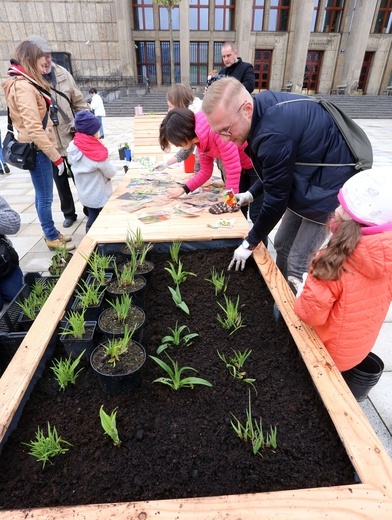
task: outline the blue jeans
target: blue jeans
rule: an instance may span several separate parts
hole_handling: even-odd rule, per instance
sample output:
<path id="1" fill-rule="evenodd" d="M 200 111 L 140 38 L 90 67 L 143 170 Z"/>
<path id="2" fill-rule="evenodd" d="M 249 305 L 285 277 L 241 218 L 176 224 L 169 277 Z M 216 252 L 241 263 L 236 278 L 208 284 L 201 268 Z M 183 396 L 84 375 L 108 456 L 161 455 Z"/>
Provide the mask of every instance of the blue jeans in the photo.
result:
<path id="1" fill-rule="evenodd" d="M 308 271 L 311 260 L 326 238 L 326 230 L 325 225 L 312 222 L 301 217 L 287 209 L 283 216 L 282 220 L 275 237 L 274 246 L 277 253 L 277 258 L 276 263 L 285 278 L 292 276 L 302 281 L 302 274 Z"/>
<path id="2" fill-rule="evenodd" d="M 52 164 L 50 160 L 42 151 L 37 151 L 36 164 L 34 169 L 30 171 L 32 181 L 35 191 L 35 205 L 37 213 L 44 235 L 47 240 L 53 240 L 57 239 L 59 235 L 54 225 L 52 214 L 53 190 L 53 181 Z"/>
<path id="3" fill-rule="evenodd" d="M 13 300 L 13 299 L 23 286 L 23 274 L 20 267 L 18 265 L 7 275 L 3 277 L 0 277 L 0 310 L 2 309 L 4 301 L 9 302 Z"/>
<path id="4" fill-rule="evenodd" d="M 99 121 L 100 121 L 101 125 L 99 130 L 100 134 L 100 137 L 103 137 L 104 135 L 104 131 L 102 121 L 102 116 L 96 116 Z"/>

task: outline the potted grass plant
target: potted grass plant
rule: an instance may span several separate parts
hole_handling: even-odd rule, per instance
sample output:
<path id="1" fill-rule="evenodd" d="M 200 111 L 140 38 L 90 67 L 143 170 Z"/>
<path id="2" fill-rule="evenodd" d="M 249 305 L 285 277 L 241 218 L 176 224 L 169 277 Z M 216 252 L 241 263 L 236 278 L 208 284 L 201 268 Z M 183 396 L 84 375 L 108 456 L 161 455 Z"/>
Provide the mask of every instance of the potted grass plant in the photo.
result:
<path id="1" fill-rule="evenodd" d="M 110 307 L 102 311 L 98 319 L 98 327 L 105 336 L 110 338 L 117 337 L 124 335 L 126 329 L 130 330 L 134 330 L 134 336 L 137 341 L 141 341 L 143 327 L 145 320 L 145 312 L 139 307 L 132 304 L 132 299 L 129 294 L 123 294 L 119 297 L 117 297 L 112 301 L 108 301 Z"/>
<path id="2" fill-rule="evenodd" d="M 136 275 L 137 265 L 127 262 L 118 267 L 115 264 L 114 271 L 114 279 L 108 284 L 106 293 L 108 300 L 112 300 L 122 294 L 129 294 L 132 298 L 134 304 L 144 308 L 144 293 L 147 287 L 147 280 L 142 275 Z"/>
<path id="3" fill-rule="evenodd" d="M 94 347 L 94 334 L 96 329 L 97 323 L 96 321 L 85 321 L 85 311 L 84 309 L 80 312 L 70 311 L 66 319 L 66 323 L 60 335 L 60 340 L 68 356 L 74 359 L 78 357 L 84 351 L 83 358 L 87 360 Z"/>
<path id="4" fill-rule="evenodd" d="M 89 321 L 96 321 L 98 318 L 101 311 L 106 289 L 106 286 L 102 286 L 97 284 L 91 283 L 81 280 L 76 291 L 76 296 L 71 308 L 72 311 L 84 311 L 86 320 Z"/>

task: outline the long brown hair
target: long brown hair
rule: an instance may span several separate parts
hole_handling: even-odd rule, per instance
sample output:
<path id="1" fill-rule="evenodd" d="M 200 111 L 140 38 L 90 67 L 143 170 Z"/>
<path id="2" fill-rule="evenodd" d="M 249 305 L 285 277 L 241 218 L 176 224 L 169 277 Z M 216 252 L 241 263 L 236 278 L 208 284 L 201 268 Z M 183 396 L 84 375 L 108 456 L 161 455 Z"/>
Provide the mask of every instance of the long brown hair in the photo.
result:
<path id="1" fill-rule="evenodd" d="M 176 83 L 168 89 L 166 97 L 169 102 L 176 108 L 187 108 L 193 103 L 194 99 L 193 93 L 191 89 L 182 83 Z"/>
<path id="2" fill-rule="evenodd" d="M 50 91 L 50 85 L 45 79 L 41 73 L 38 69 L 37 64 L 38 59 L 44 57 L 46 54 L 33 43 L 29 41 L 24 41 L 18 45 L 14 51 L 12 56 L 23 68 L 30 77 L 37 83 L 45 89 Z"/>
<path id="3" fill-rule="evenodd" d="M 345 268 L 343 266 L 346 260 L 352 253 L 356 247 L 362 236 L 361 231 L 362 225 L 352 219 L 347 221 L 341 221 L 337 222 L 337 229 L 330 239 L 326 247 L 312 260 L 311 265 L 310 272 L 316 279 L 325 280 L 339 280 Z"/>

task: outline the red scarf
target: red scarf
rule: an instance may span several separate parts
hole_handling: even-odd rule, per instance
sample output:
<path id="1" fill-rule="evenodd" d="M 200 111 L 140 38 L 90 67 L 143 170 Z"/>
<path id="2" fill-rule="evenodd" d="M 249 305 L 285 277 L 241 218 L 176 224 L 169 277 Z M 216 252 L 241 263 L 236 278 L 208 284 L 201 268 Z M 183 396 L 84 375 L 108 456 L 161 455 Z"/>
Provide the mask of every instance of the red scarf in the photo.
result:
<path id="1" fill-rule="evenodd" d="M 7 72 L 7 75 L 12 76 L 23 76 L 38 89 L 44 98 L 48 107 L 51 105 L 51 97 L 50 92 L 46 90 L 33 79 L 27 73 L 24 69 L 17 61 L 12 59 L 11 62 L 11 68 L 10 66 Z"/>
<path id="2" fill-rule="evenodd" d="M 80 151 L 90 159 L 94 161 L 100 162 L 105 161 L 108 157 L 108 152 L 107 148 L 103 145 L 101 141 L 92 136 L 85 134 L 77 132 L 74 137 L 74 143 Z"/>

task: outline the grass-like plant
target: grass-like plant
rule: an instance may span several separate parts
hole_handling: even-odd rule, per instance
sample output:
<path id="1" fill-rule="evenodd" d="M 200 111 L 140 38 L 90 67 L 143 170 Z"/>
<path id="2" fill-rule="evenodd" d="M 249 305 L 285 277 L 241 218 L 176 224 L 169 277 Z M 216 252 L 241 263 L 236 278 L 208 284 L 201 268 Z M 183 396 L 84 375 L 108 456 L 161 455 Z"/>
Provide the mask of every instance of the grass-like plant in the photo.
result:
<path id="1" fill-rule="evenodd" d="M 136 275 L 137 265 L 133 264 L 130 262 L 126 262 L 120 268 L 114 267 L 115 274 L 117 282 L 120 287 L 127 287 L 131 286 L 135 284 L 135 279 Z"/>
<path id="2" fill-rule="evenodd" d="M 167 373 L 168 377 L 161 377 L 154 380 L 153 383 L 161 383 L 170 386 L 174 390 L 187 387 L 192 388 L 196 385 L 202 385 L 212 387 L 212 384 L 206 380 L 198 377 L 186 377 L 182 379 L 182 374 L 185 370 L 189 370 L 197 372 L 194 368 L 186 366 L 181 368 L 178 367 L 178 362 L 167 356 L 170 361 L 172 366 L 170 366 L 165 362 L 159 358 L 152 356 L 149 357 L 152 359 Z"/>
<path id="3" fill-rule="evenodd" d="M 102 427 L 106 435 L 107 435 L 112 439 L 115 446 L 120 447 L 121 441 L 119 438 L 116 422 L 117 409 L 113 410 L 109 416 L 105 411 L 102 404 L 99 413 Z"/>
<path id="4" fill-rule="evenodd" d="M 108 301 L 109 305 L 115 310 L 117 319 L 118 321 L 123 323 L 127 319 L 132 303 L 132 297 L 127 293 L 123 293 L 120 297 L 116 297 L 113 301 Z"/>
<path id="5" fill-rule="evenodd" d="M 141 229 L 137 227 L 135 231 L 131 230 L 133 229 L 128 229 L 125 241 L 127 248 L 130 253 L 134 250 L 140 250 L 143 246 L 143 239 L 141 231 Z"/>
<path id="6" fill-rule="evenodd" d="M 30 293 L 24 300 L 20 302 L 16 302 L 28 319 L 35 319 L 38 313 L 46 301 L 52 290 L 55 284 L 44 279 L 39 278 L 33 285 Z"/>
<path id="7" fill-rule="evenodd" d="M 238 418 L 232 414 L 234 421 L 231 421 L 231 424 L 238 437 L 245 442 L 251 441 L 253 454 L 258 454 L 261 449 L 266 447 L 277 448 L 277 427 L 270 426 L 270 431 L 265 434 L 263 432 L 262 423 L 262 419 L 257 420 L 252 418 L 251 403 L 250 391 L 249 393 L 249 403 L 246 412 L 246 420 L 244 424 L 241 423 Z"/>
<path id="8" fill-rule="evenodd" d="M 186 303 L 182 300 L 182 296 L 178 284 L 174 290 L 172 287 L 168 287 L 171 293 L 172 297 L 173 300 L 177 307 L 178 307 L 182 310 L 187 314 L 189 315 L 190 313 L 189 309 Z"/>
<path id="9" fill-rule="evenodd" d="M 61 390 L 65 390 L 69 383 L 75 384 L 76 379 L 79 374 L 84 368 L 80 368 L 77 372 L 76 370 L 86 350 L 83 351 L 74 361 L 70 355 L 67 359 L 54 360 L 51 368 L 59 385 Z"/>
<path id="10" fill-rule="evenodd" d="M 219 357 L 224 363 L 231 376 L 235 379 L 251 384 L 255 388 L 253 384 L 257 379 L 247 377 L 247 373 L 244 369 L 244 364 L 247 359 L 253 350 L 247 349 L 243 352 L 234 350 L 232 348 L 233 355 L 228 360 L 224 354 L 221 354 L 217 349 L 217 353 Z"/>
<path id="11" fill-rule="evenodd" d="M 184 335 L 182 335 L 183 332 L 190 329 L 187 326 L 183 325 L 179 327 L 177 321 L 174 328 L 175 329 L 169 328 L 172 334 L 171 335 L 167 335 L 162 338 L 162 344 L 158 347 L 157 352 L 158 355 L 168 348 L 172 346 L 178 346 L 181 344 L 185 346 L 189 346 L 192 342 L 195 337 L 200 336 L 196 333 L 191 333 Z"/>
<path id="12" fill-rule="evenodd" d="M 116 338 L 109 339 L 104 347 L 105 354 L 109 359 L 109 363 L 112 363 L 114 367 L 117 361 L 119 361 L 122 354 L 126 352 L 129 344 L 136 329 L 136 327 L 130 330 L 125 326 L 124 336 Z"/>
<path id="13" fill-rule="evenodd" d="M 109 255 L 105 255 L 94 250 L 89 258 L 82 253 L 80 253 L 87 263 L 88 267 L 88 273 L 92 275 L 99 285 L 103 285 L 105 282 L 105 275 L 109 267 L 113 261 L 114 257 Z"/>
<path id="14" fill-rule="evenodd" d="M 49 266 L 51 274 L 56 275 L 60 275 L 63 271 L 67 264 L 67 260 L 71 253 L 68 252 L 65 247 L 55 248 L 55 253 L 51 259 L 50 266 Z"/>
<path id="15" fill-rule="evenodd" d="M 36 434 L 35 440 L 28 443 L 22 443 L 30 448 L 29 454 L 36 458 L 38 462 L 43 462 L 43 470 L 47 462 L 52 463 L 51 459 L 59 454 L 64 454 L 70 449 L 63 446 L 65 445 L 70 446 L 73 445 L 64 440 L 59 436 L 55 427 L 51 428 L 49 421 L 47 424 L 47 435 L 38 427 Z"/>
<path id="16" fill-rule="evenodd" d="M 178 263 L 179 259 L 179 255 L 182 243 L 183 242 L 177 241 L 173 241 L 170 247 L 169 252 L 173 263 Z"/>
<path id="17" fill-rule="evenodd" d="M 204 279 L 207 281 L 213 284 L 215 289 L 215 296 L 216 296 L 221 292 L 226 292 L 227 287 L 228 285 L 229 277 L 226 278 L 225 272 L 222 270 L 220 274 L 216 271 L 215 267 L 212 267 L 211 272 L 211 279 Z"/>
<path id="18" fill-rule="evenodd" d="M 219 313 L 217 317 L 218 322 L 222 325 L 222 327 L 229 330 L 233 329 L 230 333 L 230 335 L 240 328 L 245 327 L 241 314 L 238 309 L 239 305 L 239 294 L 237 298 L 235 305 L 232 300 L 225 295 L 224 294 L 225 302 L 225 306 L 218 302 L 218 304 L 224 312 L 223 318 Z"/>
<path id="19" fill-rule="evenodd" d="M 82 339 L 86 331 L 85 324 L 85 308 L 81 312 L 77 312 L 71 311 L 67 314 L 66 320 L 69 325 L 69 328 L 64 328 L 61 332 L 62 335 L 72 335 L 76 339 Z"/>
<path id="20" fill-rule="evenodd" d="M 172 262 L 168 261 L 170 268 L 166 267 L 165 266 L 165 270 L 169 272 L 170 276 L 171 275 L 174 282 L 177 286 L 186 281 L 187 277 L 190 276 L 194 276 L 196 277 L 197 275 L 191 272 L 184 271 L 182 263 L 180 259 L 177 264 L 177 270 L 174 264 Z"/>
<path id="21" fill-rule="evenodd" d="M 78 284 L 79 289 L 77 289 L 76 294 L 79 300 L 80 307 L 84 308 L 98 305 L 106 289 L 105 287 L 101 288 L 98 284 L 87 284 L 83 279 L 80 284 Z"/>

